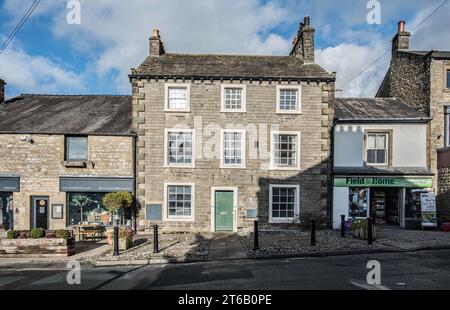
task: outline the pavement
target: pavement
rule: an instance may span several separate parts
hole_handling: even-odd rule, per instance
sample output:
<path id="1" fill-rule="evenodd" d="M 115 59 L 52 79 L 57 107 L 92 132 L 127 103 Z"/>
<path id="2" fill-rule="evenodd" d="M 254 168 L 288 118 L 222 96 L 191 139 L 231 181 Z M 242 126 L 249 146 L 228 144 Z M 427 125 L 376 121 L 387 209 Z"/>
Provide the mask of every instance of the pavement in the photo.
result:
<path id="1" fill-rule="evenodd" d="M 209 253 L 208 260 L 215 261 L 220 260 L 243 259 L 247 258 L 247 254 L 237 234 L 215 234 L 212 238 L 210 242 Z"/>
<path id="2" fill-rule="evenodd" d="M 450 265 L 448 261 L 450 250 L 405 253 L 364 254 L 355 256 L 346 256 L 311 258 L 270 259 L 256 260 L 225 260 L 178 264 L 110 267 L 93 267 L 87 264 L 81 264 L 80 285 L 68 285 L 66 279 L 69 272 L 63 268 L 59 270 L 47 269 L 26 271 L 10 267 L 0 267 L 0 290 L 42 289 L 47 290 L 101 290 L 110 289 L 179 290 L 276 290 L 284 289 L 291 290 L 336 290 L 393 290 L 418 289 L 425 290 L 450 289 Z M 381 265 L 380 273 L 381 285 L 369 285 L 366 280 L 368 272 L 367 263 L 376 259 Z"/>

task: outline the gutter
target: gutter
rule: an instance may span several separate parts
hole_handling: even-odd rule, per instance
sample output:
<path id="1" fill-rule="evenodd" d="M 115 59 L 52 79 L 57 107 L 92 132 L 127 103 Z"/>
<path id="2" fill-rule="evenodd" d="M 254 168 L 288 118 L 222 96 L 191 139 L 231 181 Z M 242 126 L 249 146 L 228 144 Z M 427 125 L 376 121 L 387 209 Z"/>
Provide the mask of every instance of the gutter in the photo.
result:
<path id="1" fill-rule="evenodd" d="M 356 119 L 350 118 L 336 118 L 336 123 L 427 123 L 429 122 L 433 119 L 428 117 L 425 117 L 421 118 L 360 118 Z"/>
<path id="2" fill-rule="evenodd" d="M 336 78 L 335 77 L 327 76 L 322 77 L 316 76 L 307 76 L 301 77 L 297 76 L 273 77 L 269 77 L 235 76 L 214 76 L 192 75 L 164 75 L 142 74 L 129 74 L 130 83 L 132 79 L 148 79 L 160 79 L 164 80 L 168 79 L 191 80 L 214 80 L 218 81 L 229 80 L 238 80 L 261 81 L 271 81 L 275 82 L 280 81 L 291 81 L 324 82 L 330 83 L 335 82 Z"/>

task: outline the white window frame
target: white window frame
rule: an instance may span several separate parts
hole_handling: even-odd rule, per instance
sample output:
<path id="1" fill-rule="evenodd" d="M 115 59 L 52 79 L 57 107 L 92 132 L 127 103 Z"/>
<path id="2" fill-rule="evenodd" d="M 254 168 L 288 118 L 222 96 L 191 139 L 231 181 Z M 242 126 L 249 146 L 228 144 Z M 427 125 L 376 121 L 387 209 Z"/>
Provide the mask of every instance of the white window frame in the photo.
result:
<path id="1" fill-rule="evenodd" d="M 301 153 L 300 155 L 301 147 L 301 132 L 299 131 L 271 131 L 270 134 L 270 170 L 300 170 L 301 168 L 300 162 L 301 158 Z M 275 164 L 274 151 L 274 141 L 275 143 L 274 135 L 297 135 L 297 148 L 296 152 L 297 156 L 296 161 L 296 166 L 279 166 Z"/>
<path id="2" fill-rule="evenodd" d="M 222 129 L 221 131 L 220 146 L 220 168 L 229 169 L 227 168 L 236 169 L 242 169 L 246 168 L 246 131 L 242 129 Z M 224 152 L 224 134 L 226 133 L 240 133 L 241 135 L 241 164 L 227 164 L 225 163 Z"/>
<path id="3" fill-rule="evenodd" d="M 168 182 L 164 183 L 164 188 L 163 211 L 163 221 L 168 222 L 191 222 L 195 221 L 195 183 L 190 182 L 186 183 L 174 182 Z M 171 186 L 191 186 L 191 215 L 189 216 L 169 216 L 168 212 L 169 208 L 168 203 L 168 187 Z"/>
<path id="4" fill-rule="evenodd" d="M 221 87 L 221 112 L 224 113 L 246 113 L 246 85 L 236 84 L 222 84 Z M 227 109 L 225 103 L 225 90 L 231 88 L 242 89 L 242 98 L 241 109 Z"/>
<path id="5" fill-rule="evenodd" d="M 184 113 L 190 112 L 190 84 L 186 83 L 166 83 L 165 86 L 165 102 L 164 111 L 167 112 L 186 112 Z M 187 90 L 187 108 L 183 109 L 171 108 L 169 108 L 169 89 L 171 88 L 186 88 Z"/>
<path id="6" fill-rule="evenodd" d="M 390 149 L 389 151 L 390 141 L 390 136 L 389 132 L 370 132 L 370 131 L 366 133 L 366 146 L 365 150 L 366 152 L 365 156 L 366 164 L 369 166 L 373 166 L 384 167 L 389 166 L 389 155 Z M 371 135 L 385 135 L 386 137 L 386 149 L 385 147 L 386 153 L 386 162 L 384 163 L 370 163 L 368 162 L 369 142 L 369 136 Z M 380 149 L 374 149 L 377 150 L 382 150 Z"/>
<path id="7" fill-rule="evenodd" d="M 286 184 L 270 184 L 269 187 L 269 223 L 297 223 L 301 220 L 299 220 L 300 210 L 300 186 L 298 185 Z M 273 218 L 272 214 L 273 196 L 273 189 L 275 188 L 295 188 L 296 190 L 294 212 L 294 217 L 292 218 Z"/>
<path id="8" fill-rule="evenodd" d="M 276 113 L 279 114 L 302 114 L 302 86 L 300 85 L 277 85 L 276 92 Z M 281 90 L 296 90 L 297 92 L 297 109 L 295 110 L 284 110 L 280 109 L 281 100 L 280 95 L 281 97 Z"/>
<path id="9" fill-rule="evenodd" d="M 164 167 L 177 168 L 195 168 L 195 153 L 196 149 L 195 134 L 195 130 L 193 129 L 184 129 L 175 128 L 171 129 L 165 129 L 164 136 L 165 134 L 164 141 Z M 191 164 L 174 164 L 169 162 L 168 153 L 169 155 L 168 148 L 168 134 L 171 132 L 193 133 L 192 134 L 192 160 Z"/>

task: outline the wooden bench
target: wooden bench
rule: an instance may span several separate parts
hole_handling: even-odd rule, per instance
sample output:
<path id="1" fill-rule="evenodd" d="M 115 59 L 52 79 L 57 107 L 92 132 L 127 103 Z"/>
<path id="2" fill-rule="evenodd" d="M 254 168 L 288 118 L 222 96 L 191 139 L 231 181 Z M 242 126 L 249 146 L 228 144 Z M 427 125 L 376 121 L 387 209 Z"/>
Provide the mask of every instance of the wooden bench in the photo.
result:
<path id="1" fill-rule="evenodd" d="M 83 241 L 85 237 L 87 238 L 91 238 L 94 243 L 98 240 L 96 239 L 102 239 L 104 236 L 105 229 L 103 226 L 97 225 L 76 225 L 78 226 L 74 226 L 74 230 L 75 240 L 78 241 Z"/>

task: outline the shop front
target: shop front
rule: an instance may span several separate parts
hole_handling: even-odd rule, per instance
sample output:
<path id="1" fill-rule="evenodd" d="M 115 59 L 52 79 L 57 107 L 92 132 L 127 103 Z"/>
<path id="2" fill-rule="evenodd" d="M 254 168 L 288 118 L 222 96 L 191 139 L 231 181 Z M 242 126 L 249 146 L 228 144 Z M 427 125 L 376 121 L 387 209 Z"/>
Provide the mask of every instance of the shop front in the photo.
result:
<path id="1" fill-rule="evenodd" d="M 0 230 L 8 230 L 14 228 L 14 218 L 13 197 L 13 193 L 20 191 L 20 177 L 0 177 Z"/>
<path id="2" fill-rule="evenodd" d="M 89 223 L 97 223 L 106 226 L 110 226 L 112 222 L 112 216 L 103 205 L 102 201 L 104 196 L 108 193 L 117 192 L 134 192 L 134 178 L 93 178 L 71 177 L 60 177 L 60 188 L 61 192 L 66 192 L 67 206 L 66 210 L 67 214 L 67 226 L 70 227 L 77 225 Z M 125 224 L 131 225 L 132 214 L 131 210 L 125 210 L 123 217 Z"/>
<path id="3" fill-rule="evenodd" d="M 345 215 L 346 219 L 351 221 L 361 219 L 373 218 L 376 225 L 390 225 L 413 229 L 422 227 L 425 220 L 432 223 L 433 222 L 432 207 L 432 203 L 427 203 L 426 207 L 428 211 L 424 211 L 425 206 L 424 197 L 427 196 L 429 201 L 434 195 L 430 189 L 432 188 L 432 177 L 428 176 L 419 177 L 397 176 L 335 176 L 334 180 L 333 199 L 333 225 L 335 229 L 340 228 L 341 215 Z M 425 212 L 431 212 L 431 218 L 425 219 Z"/>

